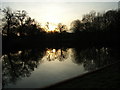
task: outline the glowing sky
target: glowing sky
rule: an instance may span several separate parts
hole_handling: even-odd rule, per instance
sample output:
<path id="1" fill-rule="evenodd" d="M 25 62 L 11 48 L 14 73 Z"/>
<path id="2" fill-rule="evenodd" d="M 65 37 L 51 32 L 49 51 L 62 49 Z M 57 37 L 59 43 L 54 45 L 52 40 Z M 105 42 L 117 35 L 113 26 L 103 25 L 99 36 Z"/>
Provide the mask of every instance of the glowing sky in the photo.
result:
<path id="1" fill-rule="evenodd" d="M 95 10 L 97 12 L 103 12 L 110 9 L 114 9 L 114 10 L 118 8 L 118 4 L 117 1 L 119 0 L 100 0 L 103 1 L 110 1 L 108 2 L 96 2 L 99 0 L 89 0 L 89 2 L 86 1 L 88 0 L 84 0 L 84 2 L 79 2 L 83 0 L 58 0 L 60 1 L 56 0 L 43 0 L 38 2 L 38 0 L 28 0 L 30 1 L 26 0 L 4 0 L 4 3 L 3 0 L 1 4 L 2 8 L 4 8 L 8 6 L 12 8 L 14 10 L 25 10 L 27 11 L 29 16 L 33 18 L 35 18 L 35 20 L 41 23 L 49 22 L 58 23 L 60 22 L 64 24 L 69 25 L 72 21 L 77 19 L 81 19 L 84 14 L 88 13 L 93 10 Z M 90 1 L 94 1 L 95 2 L 90 2 Z"/>

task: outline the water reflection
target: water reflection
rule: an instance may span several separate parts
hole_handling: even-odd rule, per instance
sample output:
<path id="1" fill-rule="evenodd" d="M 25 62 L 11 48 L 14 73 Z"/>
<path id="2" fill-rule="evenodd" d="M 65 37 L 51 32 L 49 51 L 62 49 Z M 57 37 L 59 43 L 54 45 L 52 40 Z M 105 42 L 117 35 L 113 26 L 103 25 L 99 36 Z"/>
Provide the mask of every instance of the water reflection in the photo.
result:
<path id="1" fill-rule="evenodd" d="M 42 50 L 25 50 L 23 51 L 19 51 L 15 53 L 9 53 L 5 55 L 2 56 L 2 70 L 3 68 L 2 74 L 3 78 L 2 76 L 3 82 L 2 81 L 3 87 L 8 84 L 10 83 L 14 83 L 14 85 L 16 81 L 24 77 L 29 77 L 32 71 L 34 71 L 35 67 L 36 69 L 39 64 L 39 60 L 43 57 L 43 53 L 44 54 Z"/>
<path id="2" fill-rule="evenodd" d="M 65 48 L 57 49 L 53 48 L 41 49 L 34 49 L 18 51 L 13 53 L 8 53 L 2 56 L 2 62 L 3 68 L 2 66 L 3 72 L 2 71 L 3 77 L 2 76 L 3 81 L 3 87 L 7 87 L 8 85 L 10 88 L 10 84 L 16 84 L 17 81 L 24 79 L 24 77 L 30 77 L 32 73 L 35 73 L 32 71 L 36 71 L 38 70 L 37 68 L 44 63 L 49 62 L 60 62 L 62 61 L 63 63 L 66 62 L 75 64 L 79 66 L 83 65 L 84 69 L 84 70 L 83 74 L 85 71 L 89 71 L 94 70 L 101 67 L 114 62 L 119 58 L 112 54 L 112 49 L 106 47 L 98 48 L 93 47 L 93 48 L 82 49 L 76 48 Z M 60 68 L 55 66 L 57 66 L 57 65 L 52 66 L 55 68 Z M 72 69 L 71 71 L 69 69 L 69 73 L 70 72 L 72 73 Z M 68 73 L 67 77 L 71 77 L 69 75 Z M 68 64 L 63 64 L 66 65 L 65 67 L 67 67 L 67 65 Z M 69 67 L 73 69 L 75 68 L 73 67 Z M 76 75 L 80 73 L 78 72 L 77 72 Z M 43 66 L 43 68 L 46 68 L 46 67 Z M 41 69 L 43 69 L 42 68 L 38 68 Z M 54 72 L 57 73 L 57 71 Z M 46 76 L 45 78 L 47 78 Z"/>
<path id="3" fill-rule="evenodd" d="M 69 49 L 47 49 L 45 54 L 44 58 L 49 61 L 59 60 L 60 61 L 64 61 L 67 57 L 68 59 L 69 52 L 70 54 Z"/>
<path id="4" fill-rule="evenodd" d="M 92 47 L 94 48 L 90 48 L 83 50 L 77 50 L 76 48 L 76 59 L 74 59 L 74 62 L 78 64 L 79 64 L 83 63 L 84 65 L 85 70 L 89 70 L 87 71 L 93 70 L 105 65 L 109 64 L 113 62 L 113 58 L 111 57 L 115 57 L 111 55 L 111 49 L 105 48 L 106 47 L 98 48 Z"/>

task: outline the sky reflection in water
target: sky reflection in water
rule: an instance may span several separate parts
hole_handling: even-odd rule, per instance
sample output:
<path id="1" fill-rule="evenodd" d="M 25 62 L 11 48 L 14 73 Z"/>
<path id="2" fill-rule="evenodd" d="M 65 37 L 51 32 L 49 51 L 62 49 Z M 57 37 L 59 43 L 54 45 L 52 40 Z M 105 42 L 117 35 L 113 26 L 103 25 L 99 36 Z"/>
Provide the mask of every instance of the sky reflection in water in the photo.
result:
<path id="1" fill-rule="evenodd" d="M 18 51 L 13 53 L 9 53 L 2 56 L 3 70 L 3 84 L 4 88 L 39 88 L 54 84 L 61 81 L 74 77 L 79 75 L 96 69 L 102 67 L 106 65 L 115 62 L 117 59 L 117 57 L 114 53 L 113 55 L 112 49 L 106 47 L 98 48 L 93 47 L 93 48 L 82 49 L 72 48 L 52 49 L 54 48 L 38 49 L 34 49 Z"/>

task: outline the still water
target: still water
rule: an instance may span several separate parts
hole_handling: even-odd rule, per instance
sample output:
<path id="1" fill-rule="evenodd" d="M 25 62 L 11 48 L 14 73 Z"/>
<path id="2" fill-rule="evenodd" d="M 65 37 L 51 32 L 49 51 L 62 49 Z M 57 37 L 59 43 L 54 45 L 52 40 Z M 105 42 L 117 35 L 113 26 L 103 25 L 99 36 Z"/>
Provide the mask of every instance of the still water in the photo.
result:
<path id="1" fill-rule="evenodd" d="M 110 48 L 104 47 L 98 48 L 95 47 L 91 48 L 82 49 L 78 48 L 62 48 L 58 49 L 54 48 L 36 49 L 30 49 L 11 52 L 5 54 L 1 57 L 2 61 L 2 69 L 3 69 L 2 74 L 3 82 L 2 80 L 3 86 L 3 88 L 40 88 L 48 86 L 73 77 L 92 71 L 109 64 L 112 63 L 116 62 L 118 59 L 119 58 L 116 52 Z"/>

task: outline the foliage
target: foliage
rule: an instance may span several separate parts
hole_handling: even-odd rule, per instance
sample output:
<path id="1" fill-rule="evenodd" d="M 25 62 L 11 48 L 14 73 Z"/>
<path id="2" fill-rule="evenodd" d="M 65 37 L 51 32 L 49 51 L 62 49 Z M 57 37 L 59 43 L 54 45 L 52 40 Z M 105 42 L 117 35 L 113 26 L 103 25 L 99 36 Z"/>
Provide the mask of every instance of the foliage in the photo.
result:
<path id="1" fill-rule="evenodd" d="M 110 10 L 102 14 L 98 13 L 94 11 L 91 11 L 90 13 L 83 15 L 83 16 L 82 20 L 77 19 L 72 22 L 71 21 L 70 30 L 75 33 L 88 32 L 119 32 L 120 27 L 119 22 L 120 24 L 120 10 Z M 19 11 L 21 10 L 13 11 L 12 10 L 12 9 L 8 7 L 2 10 L 4 17 L 2 20 L 4 23 L 2 33 L 2 35 L 11 36 L 30 36 L 41 35 L 45 33 L 47 33 L 46 32 L 45 28 L 42 28 L 40 24 L 30 17 L 28 16 L 26 11 L 25 10 Z M 57 30 L 53 30 L 50 32 L 46 34 L 53 34 L 53 33 L 57 35 L 59 33 L 67 33 L 68 29 L 67 26 L 61 23 L 58 23 L 58 24 L 55 29 Z M 46 26 L 48 30 L 49 28 L 49 22 L 47 22 Z"/>
<path id="2" fill-rule="evenodd" d="M 8 7 L 2 10 L 2 11 L 4 15 L 3 19 L 1 20 L 4 22 L 3 27 L 2 34 L 8 36 L 27 36 L 36 35 L 44 32 L 43 31 L 43 30 L 39 24 L 33 19 L 30 19 L 32 18 L 28 16 L 26 11 L 25 10 L 19 11 L 21 10 L 16 11 L 12 11 L 12 9 Z"/>
<path id="3" fill-rule="evenodd" d="M 83 16 L 82 20 L 76 20 L 71 23 L 71 29 L 75 32 L 85 31 L 86 32 L 107 32 L 105 31 L 111 32 L 109 31 L 114 32 L 116 32 L 117 30 L 117 33 L 120 28 L 119 24 L 120 22 L 120 10 L 110 10 L 108 11 L 107 12 L 103 14 L 97 13 L 95 11 L 91 11 L 90 13 Z"/>

